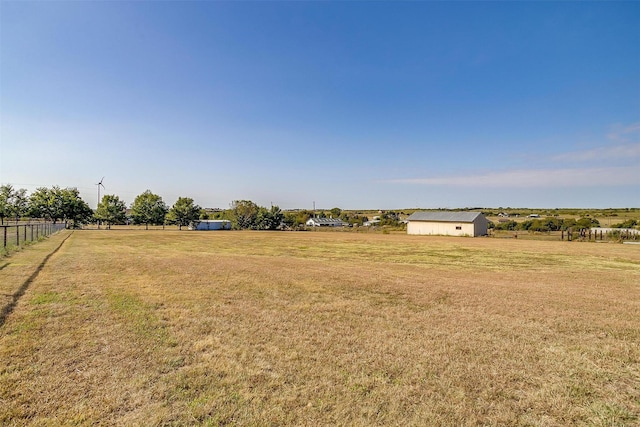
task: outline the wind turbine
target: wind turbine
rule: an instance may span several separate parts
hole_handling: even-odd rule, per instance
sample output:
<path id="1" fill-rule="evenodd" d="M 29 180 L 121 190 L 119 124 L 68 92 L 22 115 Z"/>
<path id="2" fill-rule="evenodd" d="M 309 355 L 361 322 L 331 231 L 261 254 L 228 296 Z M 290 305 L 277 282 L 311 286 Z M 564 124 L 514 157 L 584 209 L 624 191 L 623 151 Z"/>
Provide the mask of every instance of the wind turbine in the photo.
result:
<path id="1" fill-rule="evenodd" d="M 100 187 L 105 188 L 103 184 L 104 176 L 103 176 L 101 180 L 96 184 L 95 185 L 97 186 L 97 190 L 98 198 L 96 208 L 96 214 L 98 209 L 100 201 Z M 97 226 L 99 230 L 100 228 L 100 221 L 98 218 L 97 222 Z"/>
<path id="2" fill-rule="evenodd" d="M 100 187 L 105 188 L 103 184 L 104 176 L 103 176 L 101 180 L 96 184 L 95 184 L 97 187 L 97 193 L 98 197 L 97 201 L 97 205 L 99 205 L 100 201 Z"/>

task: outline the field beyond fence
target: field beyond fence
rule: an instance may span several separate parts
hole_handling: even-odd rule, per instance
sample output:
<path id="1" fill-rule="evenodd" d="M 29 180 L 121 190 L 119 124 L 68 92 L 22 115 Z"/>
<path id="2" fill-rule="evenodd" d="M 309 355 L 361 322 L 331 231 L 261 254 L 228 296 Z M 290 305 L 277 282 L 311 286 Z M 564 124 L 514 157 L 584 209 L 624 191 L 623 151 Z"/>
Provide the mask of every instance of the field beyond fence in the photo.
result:
<path id="1" fill-rule="evenodd" d="M 5 425 L 429 425 L 595 425 L 637 425 L 640 421 L 640 249 L 639 245 L 590 244 L 512 239 L 481 239 L 366 233 L 221 232 L 92 230 L 64 231 L 0 261 L 0 304 L 10 308 L 0 323 L 0 424 Z"/>
<path id="2" fill-rule="evenodd" d="M 39 240 L 65 228 L 65 223 L 38 222 L 23 224 L 19 223 L 13 224 L 6 224 L 0 225 L 0 239 L 2 239 L 2 251 L 6 252 L 11 249 L 20 247 Z"/>

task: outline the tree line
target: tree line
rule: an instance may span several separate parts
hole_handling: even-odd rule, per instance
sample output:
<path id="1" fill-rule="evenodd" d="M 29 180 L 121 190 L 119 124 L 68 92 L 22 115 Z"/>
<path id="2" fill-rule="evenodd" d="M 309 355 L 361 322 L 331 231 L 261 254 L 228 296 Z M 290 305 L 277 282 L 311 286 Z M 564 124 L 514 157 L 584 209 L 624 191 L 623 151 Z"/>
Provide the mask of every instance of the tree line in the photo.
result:
<path id="1" fill-rule="evenodd" d="M 199 220 L 217 219 L 230 221 L 234 230 L 268 230 L 293 229 L 303 226 L 309 218 L 315 215 L 322 217 L 329 215 L 339 218 L 350 224 L 361 224 L 369 218 L 343 211 L 338 208 L 331 209 L 328 214 L 323 211 L 316 213 L 306 210 L 284 212 L 279 206 L 273 205 L 269 208 L 261 206 L 250 200 L 235 200 L 231 202 L 229 209 L 216 211 L 210 213 L 195 203 L 192 198 L 180 197 L 170 208 L 165 204 L 160 196 L 148 190 L 136 197 L 127 216 L 125 203 L 114 195 L 105 195 L 98 207 L 93 218 L 109 226 L 113 224 L 122 224 L 130 220 L 133 224 L 156 225 L 176 225 L 180 228 L 191 225 Z M 390 213 L 387 218 L 390 222 L 399 220 L 396 213 Z"/>
<path id="2" fill-rule="evenodd" d="M 40 218 L 55 223 L 64 222 L 67 227 L 76 227 L 95 222 L 103 224 L 109 229 L 112 225 L 132 223 L 146 225 L 177 225 L 180 229 L 202 219 L 227 219 L 231 221 L 234 229 L 275 230 L 295 224 L 298 218 L 284 213 L 278 206 L 264 207 L 247 200 L 236 200 L 231 203 L 230 209 L 210 215 L 189 197 L 181 197 L 170 207 L 163 201 L 162 197 L 147 190 L 135 198 L 129 209 L 124 201 L 114 194 L 104 195 L 99 202 L 96 211 L 92 210 L 81 197 L 77 188 L 43 187 L 38 188 L 29 196 L 26 189 L 16 189 L 11 184 L 0 185 L 0 223 L 4 224 L 6 220 L 19 221 L 24 218 Z"/>
<path id="3" fill-rule="evenodd" d="M 599 221 L 594 218 L 584 217 L 577 219 L 569 218 L 547 217 L 549 218 L 532 219 L 521 222 L 517 222 L 512 220 L 501 222 L 496 224 L 492 222 L 489 223 L 489 228 L 500 230 L 544 232 L 567 230 L 571 228 L 586 229 L 600 226 Z"/>
<path id="4" fill-rule="evenodd" d="M 94 212 L 79 195 L 79 191 L 75 188 L 61 188 L 57 186 L 50 188 L 41 187 L 28 196 L 26 189 L 15 189 L 10 184 L 0 185 L 0 221 L 3 225 L 6 220 L 13 220 L 18 221 L 22 218 L 40 218 L 57 223 L 62 221 L 68 226 L 75 226 L 89 222 L 93 218 Z"/>

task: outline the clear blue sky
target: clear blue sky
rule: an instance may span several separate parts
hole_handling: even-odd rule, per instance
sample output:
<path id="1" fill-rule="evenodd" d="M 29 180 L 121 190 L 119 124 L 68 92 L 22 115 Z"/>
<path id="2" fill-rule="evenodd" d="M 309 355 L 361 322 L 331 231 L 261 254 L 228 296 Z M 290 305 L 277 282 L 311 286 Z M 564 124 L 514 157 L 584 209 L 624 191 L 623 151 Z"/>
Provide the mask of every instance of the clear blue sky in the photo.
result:
<path id="1" fill-rule="evenodd" d="M 395 209 L 417 207 L 640 207 L 640 2 L 128 2 L 0 1 L 0 181 L 31 191 L 40 186 L 77 186 L 88 204 L 96 206 L 96 183 L 104 176 L 105 191 L 129 202 L 148 188 L 172 204 L 178 196 L 192 197 L 200 206 L 225 208 L 234 199 L 250 199 L 262 205 L 276 204 L 284 208 L 339 207 L 346 209 Z"/>

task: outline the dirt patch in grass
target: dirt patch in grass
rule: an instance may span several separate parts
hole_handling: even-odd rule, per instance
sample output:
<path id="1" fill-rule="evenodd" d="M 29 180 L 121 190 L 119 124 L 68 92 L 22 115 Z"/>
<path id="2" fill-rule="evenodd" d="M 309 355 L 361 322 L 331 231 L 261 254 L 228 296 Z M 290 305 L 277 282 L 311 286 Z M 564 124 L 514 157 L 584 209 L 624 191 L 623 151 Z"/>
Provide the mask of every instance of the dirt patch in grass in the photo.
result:
<path id="1" fill-rule="evenodd" d="M 345 425 L 630 425 L 640 422 L 640 247 L 626 245 L 425 237 L 345 233 L 77 231 L 42 270 L 0 329 L 0 424 L 251 425 Z M 39 262 L 31 248 L 12 257 L 9 261 L 24 265 Z M 9 294 L 14 277 L 9 267 L 0 270 L 0 282 Z"/>

